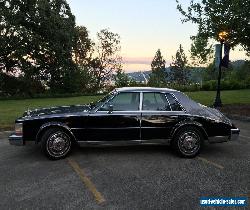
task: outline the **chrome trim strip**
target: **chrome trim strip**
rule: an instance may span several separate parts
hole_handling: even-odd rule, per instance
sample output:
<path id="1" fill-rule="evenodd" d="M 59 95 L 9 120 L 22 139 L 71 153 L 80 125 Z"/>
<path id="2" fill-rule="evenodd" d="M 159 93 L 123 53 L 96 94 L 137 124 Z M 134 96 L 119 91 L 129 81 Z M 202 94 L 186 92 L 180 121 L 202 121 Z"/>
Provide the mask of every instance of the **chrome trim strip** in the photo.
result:
<path id="1" fill-rule="evenodd" d="M 121 114 L 124 113 L 129 113 L 133 114 L 138 113 L 144 113 L 148 112 L 153 113 L 162 113 L 160 112 L 167 113 L 172 113 L 170 114 L 176 113 L 180 114 L 181 113 L 186 114 L 186 112 L 184 111 L 165 111 L 149 110 L 140 110 L 142 111 L 113 111 L 112 114 L 115 113 L 119 113 L 121 112 Z M 96 113 L 108 113 L 108 111 L 99 111 Z"/>
<path id="2" fill-rule="evenodd" d="M 99 127 L 101 128 L 97 127 L 90 127 L 84 128 L 86 127 L 82 128 L 71 128 L 71 130 L 78 130 L 83 129 L 84 130 L 88 129 L 93 130 L 93 129 L 100 130 L 107 130 L 105 129 L 109 130 L 112 129 L 113 130 L 118 129 L 122 130 L 120 129 L 140 129 L 140 127 L 136 126 L 138 127 L 117 127 L 119 128 L 111 127 Z"/>
<path id="3" fill-rule="evenodd" d="M 143 101 L 143 94 L 144 93 L 140 92 L 140 100 L 139 111 L 141 112 L 142 111 Z"/>
<path id="4" fill-rule="evenodd" d="M 48 127 L 52 126 L 56 126 L 61 127 L 67 130 L 72 136 L 75 141 L 76 141 L 76 139 L 74 135 L 71 130 L 72 129 L 65 124 L 65 123 L 53 121 L 51 122 L 49 122 L 42 125 L 39 129 L 36 135 L 36 141 L 34 142 L 38 143 L 39 142 L 39 138 L 42 131 Z"/>
<path id="5" fill-rule="evenodd" d="M 149 140 L 128 140 L 106 141 L 78 141 L 78 144 L 81 146 L 116 146 L 123 146 L 140 145 L 169 145 L 171 139 L 151 139 Z"/>

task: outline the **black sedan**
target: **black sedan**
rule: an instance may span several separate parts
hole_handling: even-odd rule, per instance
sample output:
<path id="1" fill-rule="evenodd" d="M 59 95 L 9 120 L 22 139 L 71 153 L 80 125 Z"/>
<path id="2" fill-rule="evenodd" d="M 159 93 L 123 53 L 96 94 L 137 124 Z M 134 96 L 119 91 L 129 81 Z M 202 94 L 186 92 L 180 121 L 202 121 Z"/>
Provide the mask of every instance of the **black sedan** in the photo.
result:
<path id="1" fill-rule="evenodd" d="M 230 120 L 217 110 L 212 108 L 207 107 L 195 102 L 179 91 L 163 88 L 144 88 L 120 88 L 115 90 L 96 103 L 92 103 L 89 105 L 80 105 L 56 107 L 40 109 L 25 112 L 23 116 L 17 119 L 15 123 L 15 133 L 9 137 L 10 144 L 17 145 L 26 145 L 31 143 L 40 144 L 43 151 L 50 159 L 58 159 L 63 158 L 69 154 L 73 145 L 88 146 L 113 145 L 111 146 L 156 144 L 173 146 L 177 153 L 184 157 L 194 157 L 199 153 L 205 140 L 210 143 L 223 142 L 237 139 L 240 131 Z"/>

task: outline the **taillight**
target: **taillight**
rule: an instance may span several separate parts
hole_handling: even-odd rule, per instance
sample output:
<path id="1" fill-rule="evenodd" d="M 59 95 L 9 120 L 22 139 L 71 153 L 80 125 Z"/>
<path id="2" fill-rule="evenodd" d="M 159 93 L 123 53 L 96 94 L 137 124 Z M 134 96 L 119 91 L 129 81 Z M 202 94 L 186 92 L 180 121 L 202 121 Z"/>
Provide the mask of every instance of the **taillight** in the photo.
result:
<path id="1" fill-rule="evenodd" d="M 15 134 L 18 135 L 22 135 L 23 133 L 23 124 L 21 123 L 16 123 L 15 126 Z"/>

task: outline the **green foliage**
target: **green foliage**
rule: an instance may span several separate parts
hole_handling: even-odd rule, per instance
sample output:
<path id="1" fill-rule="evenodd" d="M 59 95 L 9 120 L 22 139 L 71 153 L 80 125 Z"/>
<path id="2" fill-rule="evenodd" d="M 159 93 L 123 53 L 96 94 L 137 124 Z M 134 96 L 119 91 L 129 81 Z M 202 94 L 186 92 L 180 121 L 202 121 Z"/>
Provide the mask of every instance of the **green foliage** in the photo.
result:
<path id="1" fill-rule="evenodd" d="M 28 82 L 25 80 L 27 79 L 21 76 L 19 77 L 15 77 L 2 73 L 0 73 L 0 96 L 5 97 L 5 98 L 11 96 L 15 95 L 16 96 L 18 95 L 24 97 L 28 96 L 31 97 L 38 93 L 43 93 L 45 92 L 45 88 L 41 83 L 37 81 L 31 80 Z"/>
<path id="2" fill-rule="evenodd" d="M 222 69 L 222 74 L 221 89 L 223 90 L 227 90 L 242 89 L 249 88 L 250 84 L 250 62 L 245 60 L 244 64 L 237 67 L 233 67 L 231 63 L 228 69 Z M 216 90 L 217 84 L 217 82 L 218 70 L 215 69 L 213 64 L 211 64 L 204 70 L 203 75 L 203 84 L 202 89 L 205 90 Z"/>
<path id="3" fill-rule="evenodd" d="M 166 84 L 167 75 L 166 70 L 166 66 L 165 68 L 166 61 L 164 60 L 162 55 L 160 49 L 158 49 L 153 60 L 151 64 L 151 68 L 152 72 L 150 75 L 150 77 L 148 83 L 149 86 L 160 87 L 164 87 Z"/>
<path id="4" fill-rule="evenodd" d="M 115 86 L 118 87 L 123 87 L 130 86 L 130 82 L 131 80 L 127 74 L 123 71 L 121 70 L 123 69 L 119 69 L 116 71 L 116 75 L 114 76 L 115 82 Z"/>
<path id="5" fill-rule="evenodd" d="M 174 83 L 172 83 L 168 85 L 168 87 L 179 91 L 185 92 L 189 92 L 200 91 L 201 89 L 201 88 L 200 84 L 196 83 L 192 83 L 183 85 Z"/>
<path id="6" fill-rule="evenodd" d="M 73 50 L 73 59 L 76 64 L 82 68 L 87 67 L 91 58 L 93 52 L 93 48 L 94 44 L 89 37 L 89 35 L 86 27 L 82 26 L 76 26 L 75 29 L 75 42 Z"/>
<path id="7" fill-rule="evenodd" d="M 112 74 L 119 69 L 121 69 L 122 65 L 121 66 L 122 59 L 119 55 L 120 49 L 121 49 L 120 44 L 120 36 L 117 34 L 112 32 L 107 29 L 104 29 L 97 33 L 97 37 L 98 41 L 95 45 L 95 52 L 93 55 L 89 64 L 90 68 L 89 70 L 92 78 L 93 78 L 93 80 L 91 84 L 93 90 L 98 91 L 105 87 L 111 78 Z"/>
<path id="8" fill-rule="evenodd" d="M 66 0 L 23 0 L 0 0 L 0 46 L 1 50 L 0 55 L 0 70 L 2 83 L 0 87 L 0 95 L 15 95 L 19 94 L 26 95 L 32 95 L 43 92 L 46 87 L 50 92 L 55 94 L 62 93 L 70 93 L 82 91 L 96 92 L 103 88 L 109 81 L 114 71 L 121 68 L 121 57 L 117 54 L 120 50 L 120 36 L 105 29 L 100 31 L 97 35 L 98 43 L 93 43 L 90 39 L 86 27 L 82 26 L 75 26 L 75 19 Z M 14 80 L 17 86 L 16 90 L 11 83 Z"/>
<path id="9" fill-rule="evenodd" d="M 181 44 L 179 47 L 179 48 L 176 53 L 175 57 L 172 57 L 173 61 L 170 66 L 170 76 L 171 82 L 176 83 L 180 85 L 184 85 L 188 83 L 190 71 L 188 70 L 190 70 L 187 64 L 188 62 L 188 61 L 183 48 Z"/>
<path id="10" fill-rule="evenodd" d="M 41 82 L 49 87 L 54 91 L 71 91 L 73 87 L 69 86 L 69 80 L 76 70 L 71 58 L 72 52 L 75 22 L 75 18 L 71 12 L 69 6 L 65 0 L 53 0 L 49 1 L 43 0 L 6 0 L 0 2 L 0 12 L 1 16 L 0 27 L 0 31 L 1 35 L 0 40 L 0 46 L 1 50 L 0 57 L 0 72 L 13 76 L 20 75 L 26 80 L 28 85 L 30 81 L 36 81 Z M 27 90 L 31 88 L 30 86 Z"/>
<path id="11" fill-rule="evenodd" d="M 250 27 L 249 23 L 250 17 L 250 1 L 238 0 L 202 0 L 204 1 L 196 0 L 192 0 L 186 11 L 178 0 L 177 1 L 177 8 L 181 13 L 184 17 L 183 22 L 190 21 L 198 26 L 198 33 L 193 39 L 192 51 L 192 55 L 197 57 L 200 61 L 206 61 L 208 56 L 211 52 L 211 45 L 209 45 L 209 39 L 218 40 L 218 34 L 222 31 L 228 32 L 227 40 L 233 48 L 234 46 L 241 45 L 246 52 L 250 53 Z"/>

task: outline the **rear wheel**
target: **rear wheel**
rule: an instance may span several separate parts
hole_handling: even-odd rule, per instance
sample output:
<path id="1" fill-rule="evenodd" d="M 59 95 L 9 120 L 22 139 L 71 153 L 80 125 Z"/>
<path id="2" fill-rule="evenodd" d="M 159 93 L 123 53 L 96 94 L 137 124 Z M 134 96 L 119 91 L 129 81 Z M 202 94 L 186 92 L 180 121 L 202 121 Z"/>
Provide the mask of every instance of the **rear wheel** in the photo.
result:
<path id="1" fill-rule="evenodd" d="M 187 126 L 179 129 L 174 137 L 173 141 L 173 145 L 178 154 L 182 156 L 183 157 L 190 157 L 188 158 L 194 157 L 199 154 L 203 141 L 203 137 L 201 132 L 196 128 L 191 126 Z"/>
<path id="2" fill-rule="evenodd" d="M 42 137 L 41 142 L 41 146 L 43 151 L 48 158 L 55 160 L 64 158 L 68 155 L 71 150 L 72 144 L 70 135 L 63 130 L 59 128 L 52 128 L 45 131 L 45 132 Z"/>

